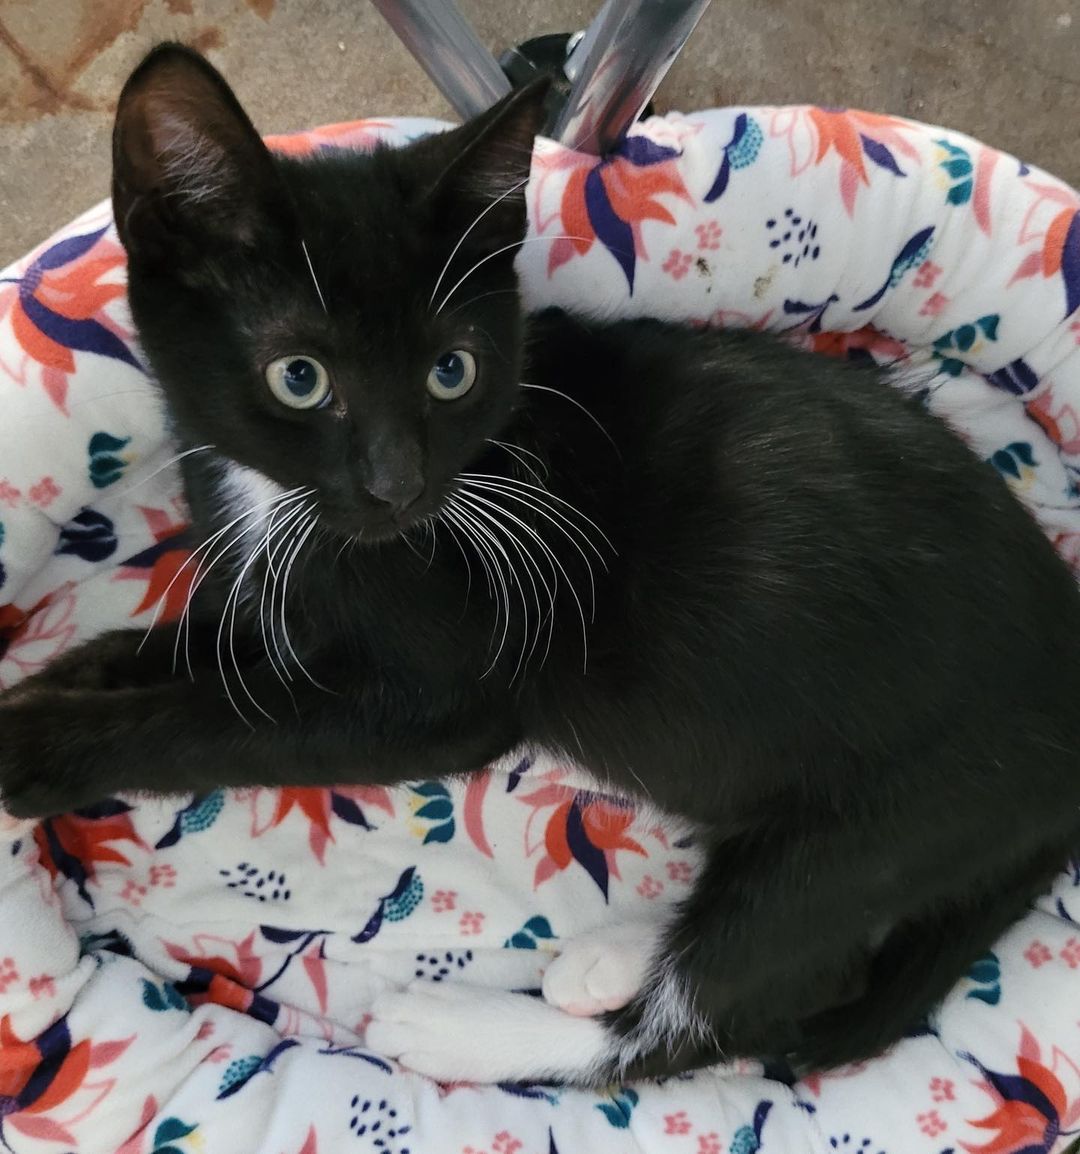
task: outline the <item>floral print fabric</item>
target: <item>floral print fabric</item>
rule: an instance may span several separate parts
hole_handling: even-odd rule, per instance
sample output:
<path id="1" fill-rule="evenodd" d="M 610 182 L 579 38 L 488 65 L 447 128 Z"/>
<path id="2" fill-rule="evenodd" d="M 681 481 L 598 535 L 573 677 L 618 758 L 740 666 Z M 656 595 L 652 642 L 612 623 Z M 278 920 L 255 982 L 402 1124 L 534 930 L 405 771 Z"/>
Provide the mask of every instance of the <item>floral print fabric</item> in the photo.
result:
<path id="1" fill-rule="evenodd" d="M 1080 867 L 1065 868 L 1055 888 L 970 971 L 933 1021 L 876 1062 L 796 1083 L 785 1070 L 751 1064 L 593 1093 L 540 1086 L 435 1086 L 364 1049 L 367 1007 L 381 987 L 418 977 L 532 990 L 561 939 L 610 919 L 657 915 L 688 891 L 698 860 L 674 824 L 607 796 L 567 765 L 516 758 L 468 782 L 418 781 L 396 790 L 358 788 L 259 790 L 139 803 L 116 797 L 0 843 L 0 1145 L 18 1154 L 328 1154 L 577 1154 L 580 1150 L 669 1154 L 1053 1154 L 1080 1132 Z M 602 162 L 539 142 L 529 194 L 531 233 L 518 260 L 529 302 L 780 331 L 814 352 L 894 364 L 898 386 L 913 389 L 1001 473 L 1072 565 L 1080 565 L 1080 197 L 1059 181 L 959 134 L 887 116 L 801 107 L 730 109 L 648 121 Z M 124 301 L 124 261 L 105 205 L 90 211 L 0 277 L 0 688 L 31 674 L 74 643 L 108 627 L 176 620 L 184 601 L 192 543 L 160 404 L 144 373 Z M 269 142 L 292 154 L 402 141 L 439 125 L 393 119 L 340 125 Z"/>

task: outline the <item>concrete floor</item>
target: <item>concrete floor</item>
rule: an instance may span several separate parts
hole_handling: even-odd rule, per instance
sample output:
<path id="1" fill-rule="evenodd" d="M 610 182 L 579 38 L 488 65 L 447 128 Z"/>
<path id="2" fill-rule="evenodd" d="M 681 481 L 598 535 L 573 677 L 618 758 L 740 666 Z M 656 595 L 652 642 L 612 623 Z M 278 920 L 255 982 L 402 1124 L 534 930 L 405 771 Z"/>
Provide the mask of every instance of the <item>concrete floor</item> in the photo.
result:
<path id="1" fill-rule="evenodd" d="M 0 267 L 108 192 L 110 114 L 125 75 L 152 44 L 168 37 L 202 46 L 225 73 L 261 130 L 277 132 L 369 114 L 449 114 L 448 108 L 367 0 L 0 0 Z M 1080 184 L 1080 0 L 721 0 L 715 0 L 658 95 L 658 109 L 690 109 L 732 103 L 810 102 L 857 106 L 950 124 Z M 597 0 L 460 0 L 482 39 L 497 52 L 536 33 L 581 28 L 600 5 Z"/>

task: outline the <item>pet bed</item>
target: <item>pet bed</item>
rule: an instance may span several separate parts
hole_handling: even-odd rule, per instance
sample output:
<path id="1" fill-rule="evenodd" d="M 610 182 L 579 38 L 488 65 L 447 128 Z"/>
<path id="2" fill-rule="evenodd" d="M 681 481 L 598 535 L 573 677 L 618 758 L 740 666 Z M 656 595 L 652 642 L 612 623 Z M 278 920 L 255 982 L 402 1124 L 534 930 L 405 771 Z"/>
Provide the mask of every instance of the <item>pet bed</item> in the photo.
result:
<path id="1" fill-rule="evenodd" d="M 531 988 L 562 937 L 622 915 L 648 915 L 685 894 L 696 865 L 692 847 L 655 820 L 597 792 L 568 766 L 518 760 L 462 785 L 420 780 L 398 789 L 263 789 L 139 803 L 118 798 L 7 836 L 0 848 L 0 1137 L 16 1154 L 623 1154 L 945 1154 L 1046 1154 L 1064 1149 L 1080 1126 L 1080 868 L 1074 868 L 965 976 L 933 1022 L 878 1061 L 799 1082 L 751 1063 L 597 1093 L 530 1085 L 434 1085 L 364 1050 L 366 1011 L 379 988 L 414 978 Z M 519 259 L 527 301 L 780 331 L 815 352 L 888 362 L 1002 474 L 1072 565 L 1080 564 L 1080 196 L 1056 179 L 959 134 L 883 115 L 808 107 L 727 109 L 646 121 L 603 162 L 540 141 L 528 197 L 533 229 Z M 125 306 L 123 254 L 102 204 L 3 273 L 0 299 L 0 687 L 34 672 L 76 641 L 109 627 L 176 619 L 185 597 L 190 547 L 174 458 L 155 391 L 144 375 Z M 291 154 L 401 142 L 440 125 L 401 119 L 343 124 L 269 142 Z"/>

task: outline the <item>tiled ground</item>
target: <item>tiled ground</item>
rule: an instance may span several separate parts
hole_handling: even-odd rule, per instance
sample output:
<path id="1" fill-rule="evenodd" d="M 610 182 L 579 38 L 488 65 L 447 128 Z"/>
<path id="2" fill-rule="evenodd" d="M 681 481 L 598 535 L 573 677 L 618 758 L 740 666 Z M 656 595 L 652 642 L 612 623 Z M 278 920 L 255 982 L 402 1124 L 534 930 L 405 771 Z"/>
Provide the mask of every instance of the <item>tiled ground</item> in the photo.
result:
<path id="1" fill-rule="evenodd" d="M 375 113 L 446 114 L 446 105 L 366 0 L 0 0 L 0 266 L 107 192 L 110 113 L 125 75 L 150 45 L 173 37 L 203 46 L 226 73 L 262 130 L 275 131 Z M 659 108 L 694 108 L 734 102 L 816 102 L 860 106 L 943 122 L 972 133 L 1080 184 L 1080 0 L 715 0 L 659 95 Z M 576 0 L 460 0 L 484 40 L 497 51 L 536 32 L 580 28 L 600 5 Z"/>

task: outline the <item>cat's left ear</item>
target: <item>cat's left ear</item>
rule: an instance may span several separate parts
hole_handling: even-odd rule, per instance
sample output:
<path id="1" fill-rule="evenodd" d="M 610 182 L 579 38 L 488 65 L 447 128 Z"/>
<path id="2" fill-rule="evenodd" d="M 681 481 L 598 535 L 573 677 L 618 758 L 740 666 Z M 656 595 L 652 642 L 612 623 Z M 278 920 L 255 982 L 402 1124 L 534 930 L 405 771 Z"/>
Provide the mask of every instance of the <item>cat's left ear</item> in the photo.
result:
<path id="1" fill-rule="evenodd" d="M 460 128 L 426 141 L 442 170 L 426 196 L 442 213 L 471 223 L 480 211 L 490 207 L 479 228 L 490 238 L 517 240 L 524 235 L 526 224 L 525 186 L 530 174 L 534 142 L 547 118 L 545 103 L 550 87 L 549 79 L 541 78 L 508 96 Z"/>
<path id="2" fill-rule="evenodd" d="M 175 261 L 190 253 L 196 255 L 269 243 L 294 221 L 290 198 L 270 154 L 224 79 L 201 55 L 179 44 L 164 44 L 153 50 L 132 74 L 121 93 L 113 134 L 113 207 L 119 236 L 132 257 Z"/>

